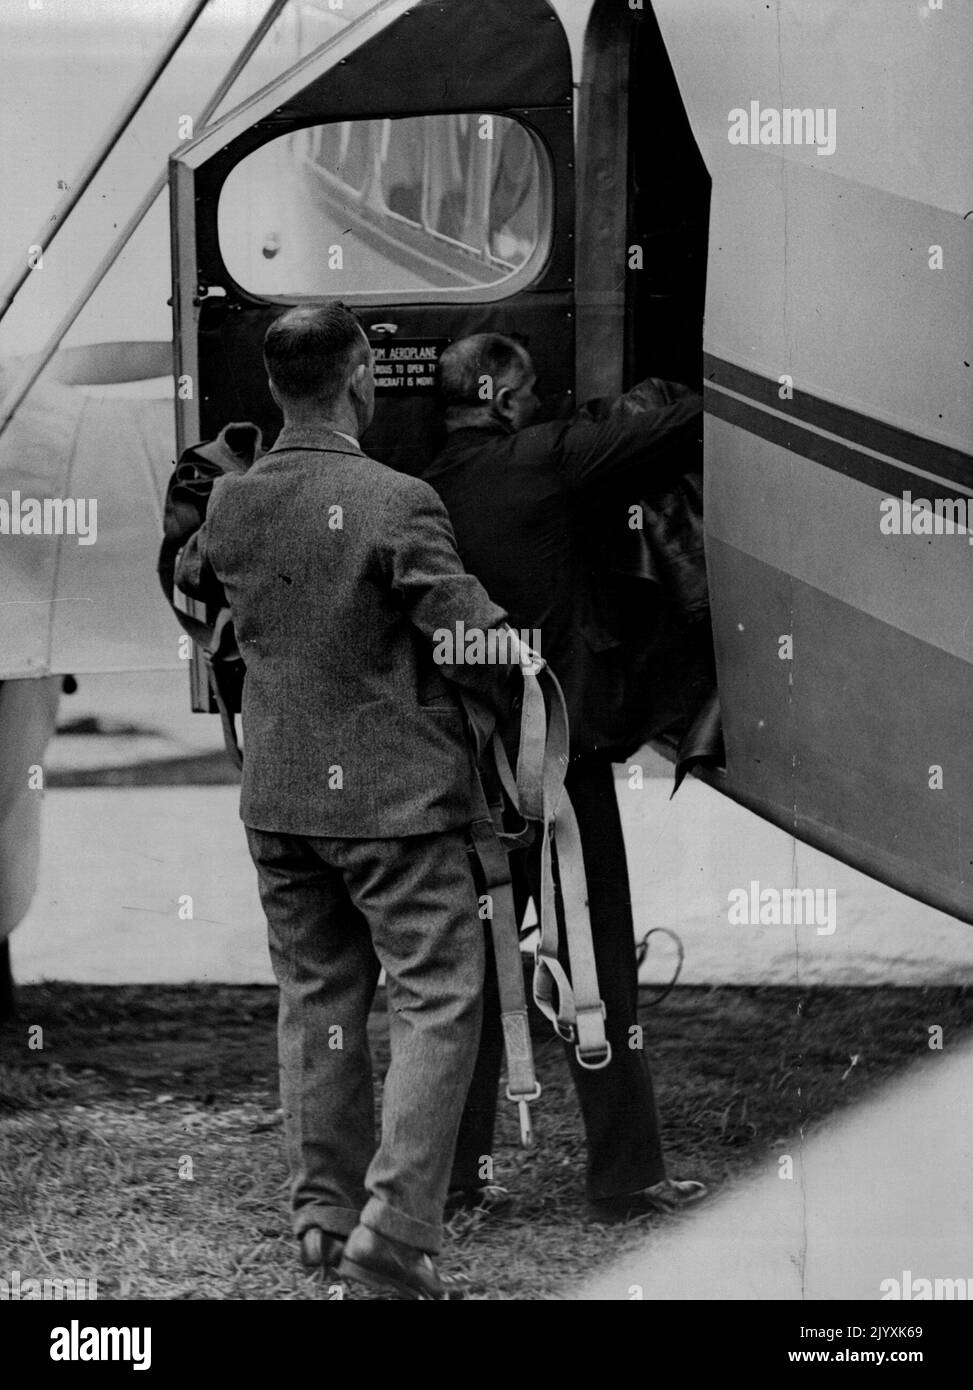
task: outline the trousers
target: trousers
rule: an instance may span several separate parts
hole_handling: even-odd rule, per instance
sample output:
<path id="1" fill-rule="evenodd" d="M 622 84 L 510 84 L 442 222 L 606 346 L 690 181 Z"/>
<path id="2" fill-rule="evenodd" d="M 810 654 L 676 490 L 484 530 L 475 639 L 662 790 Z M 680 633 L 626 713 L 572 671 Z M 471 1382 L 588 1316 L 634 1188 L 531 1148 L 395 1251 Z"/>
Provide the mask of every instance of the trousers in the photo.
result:
<path id="1" fill-rule="evenodd" d="M 565 1044 L 568 1063 L 580 1105 L 587 1141 L 586 1193 L 591 1202 L 635 1193 L 666 1178 L 653 1084 L 640 1032 L 631 1031 L 637 1023 L 638 985 L 628 871 L 611 761 L 607 755 L 595 752 L 579 754 L 569 765 L 565 785 L 576 814 L 587 876 L 593 943 L 600 990 L 607 1011 L 606 1032 L 613 1053 L 608 1067 L 594 1072 L 578 1065 L 573 1044 Z M 460 1127 L 450 1187 L 456 1189 L 478 1186 L 485 1179 L 484 1159 L 492 1155 L 503 1042 L 493 954 L 488 952 L 484 1012 L 478 1057 Z M 519 916 L 529 895 L 539 902 L 539 855 L 534 847 L 510 857 Z M 560 891 L 556 892 L 561 964 L 568 968 Z"/>
<path id="2" fill-rule="evenodd" d="M 443 1209 L 460 1117 L 473 1070 L 481 1024 L 485 948 L 472 875 L 461 831 L 380 840 L 304 837 L 246 827 L 268 926 L 270 955 L 280 990 L 278 1040 L 281 1093 L 295 1235 L 315 1225 L 335 1236 L 347 1236 L 358 1223 L 433 1255 L 441 1249 Z M 391 1059 L 382 1096 L 380 1138 L 376 1147 L 372 1068 L 367 1025 L 381 966 L 386 970 Z"/>

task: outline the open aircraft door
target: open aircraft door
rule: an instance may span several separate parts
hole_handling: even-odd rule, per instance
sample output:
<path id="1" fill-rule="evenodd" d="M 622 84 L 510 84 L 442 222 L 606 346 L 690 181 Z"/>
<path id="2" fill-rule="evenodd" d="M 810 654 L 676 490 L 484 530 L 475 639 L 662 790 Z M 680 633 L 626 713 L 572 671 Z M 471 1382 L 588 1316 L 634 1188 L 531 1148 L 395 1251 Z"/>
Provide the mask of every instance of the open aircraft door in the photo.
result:
<path id="1" fill-rule="evenodd" d="M 377 411 L 364 445 L 388 465 L 416 474 L 427 459 L 434 412 L 432 379 L 436 358 L 447 341 L 486 328 L 525 336 L 547 391 L 559 395 L 573 387 L 573 174 L 572 75 L 568 43 L 556 14 L 543 0 L 450 0 L 450 4 L 385 0 L 172 157 L 170 168 L 174 251 L 179 447 L 213 435 L 230 420 L 255 419 L 270 443 L 281 423 L 264 381 L 260 345 L 268 323 L 290 303 L 341 296 L 359 315 L 377 352 Z"/>
<path id="2" fill-rule="evenodd" d="M 174 154 L 170 162 L 178 448 L 213 436 L 229 421 L 254 420 L 270 446 L 282 421 L 267 389 L 260 348 L 267 325 L 289 304 L 338 296 L 358 313 L 377 352 L 377 413 L 363 445 L 382 461 L 405 472 L 420 472 L 437 429 L 432 377 L 438 354 L 448 341 L 486 329 L 523 335 L 547 392 L 560 396 L 572 388 L 574 367 L 572 73 L 569 47 L 559 20 L 544 0 L 450 0 L 450 4 L 380 0 L 298 65 Z M 203 662 L 193 659 L 193 708 L 210 709 Z"/>

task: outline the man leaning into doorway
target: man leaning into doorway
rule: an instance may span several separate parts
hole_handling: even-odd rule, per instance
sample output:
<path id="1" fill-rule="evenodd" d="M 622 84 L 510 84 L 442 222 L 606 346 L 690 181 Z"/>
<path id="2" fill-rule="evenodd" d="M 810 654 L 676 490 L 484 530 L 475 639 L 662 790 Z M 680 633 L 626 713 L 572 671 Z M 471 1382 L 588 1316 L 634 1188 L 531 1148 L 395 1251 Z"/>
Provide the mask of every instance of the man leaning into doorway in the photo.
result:
<path id="1" fill-rule="evenodd" d="M 654 480 L 669 482 L 701 430 L 701 399 L 693 393 L 650 413 L 612 418 L 599 425 L 582 418 L 532 425 L 538 404 L 532 359 L 517 341 L 486 332 L 453 343 L 440 358 L 438 382 L 448 436 L 447 445 L 424 475 L 446 503 L 463 563 L 508 610 L 513 627 L 540 630 L 542 655 L 562 684 L 568 708 L 572 756 L 565 783 L 577 816 L 587 877 L 594 952 L 613 1058 L 604 1070 L 585 1070 L 569 1043 L 567 1055 L 581 1107 L 588 1145 L 587 1192 L 590 1218 L 610 1222 L 689 1205 L 706 1194 L 702 1183 L 667 1178 L 651 1077 L 644 1051 L 630 1047 L 631 1028 L 637 1023 L 638 986 L 626 858 L 614 785 L 611 752 L 602 739 L 603 711 L 596 706 L 604 691 L 596 616 L 598 607 L 585 532 L 598 491 L 635 473 L 640 495 L 651 497 Z M 450 1207 L 500 1205 L 503 1192 L 483 1187 L 479 1164 L 492 1148 L 501 1049 L 498 1020 L 489 1009 L 469 1102 L 463 1119 L 451 1183 Z M 530 892 L 538 902 L 539 855 L 530 853 L 513 871 L 521 876 L 520 901 Z"/>

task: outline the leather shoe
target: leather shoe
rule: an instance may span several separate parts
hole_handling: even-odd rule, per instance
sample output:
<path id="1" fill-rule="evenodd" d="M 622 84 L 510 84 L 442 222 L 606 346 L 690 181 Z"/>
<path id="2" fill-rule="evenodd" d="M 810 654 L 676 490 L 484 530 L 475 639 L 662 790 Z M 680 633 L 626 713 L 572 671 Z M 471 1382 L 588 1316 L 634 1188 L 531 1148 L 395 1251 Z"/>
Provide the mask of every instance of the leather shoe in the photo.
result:
<path id="1" fill-rule="evenodd" d="M 455 1189 L 449 1192 L 445 1205 L 445 1215 L 447 1219 L 459 1213 L 481 1213 L 488 1217 L 498 1216 L 510 1209 L 514 1202 L 508 1190 L 497 1184 L 484 1185 Z"/>
<path id="2" fill-rule="evenodd" d="M 673 1214 L 700 1201 L 708 1195 L 708 1188 L 699 1181 L 667 1179 L 639 1192 L 587 1203 L 588 1220 L 608 1224 L 614 1224 L 633 1220 L 648 1214 Z"/>
<path id="3" fill-rule="evenodd" d="M 468 1279 L 439 1273 L 428 1254 L 359 1225 L 348 1238 L 338 1269 L 338 1278 L 353 1279 L 377 1291 L 392 1293 L 405 1300 L 416 1301 L 459 1301 L 476 1286 Z"/>
<path id="4" fill-rule="evenodd" d="M 344 1239 L 334 1236 L 318 1227 L 309 1227 L 299 1236 L 301 1262 L 305 1269 L 312 1270 L 321 1269 L 326 1282 L 337 1280 L 337 1269 L 345 1244 Z"/>

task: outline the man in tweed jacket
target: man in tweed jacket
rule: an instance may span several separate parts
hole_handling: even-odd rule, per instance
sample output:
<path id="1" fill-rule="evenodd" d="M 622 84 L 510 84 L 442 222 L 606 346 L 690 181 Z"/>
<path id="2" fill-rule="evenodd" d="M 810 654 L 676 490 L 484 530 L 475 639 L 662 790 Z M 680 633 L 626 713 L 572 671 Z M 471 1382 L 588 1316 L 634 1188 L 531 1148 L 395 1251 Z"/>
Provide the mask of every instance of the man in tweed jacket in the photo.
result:
<path id="1" fill-rule="evenodd" d="M 182 561 L 178 581 L 185 592 L 204 598 L 215 577 L 226 591 L 246 669 L 242 714 L 244 759 L 241 811 L 268 921 L 271 957 L 280 987 L 279 1054 L 296 1233 L 306 1262 L 420 1300 L 462 1296 L 459 1286 L 435 1270 L 450 1163 L 479 1038 L 484 946 L 463 831 L 472 818 L 474 763 L 457 687 L 476 697 L 486 725 L 506 711 L 510 696 L 511 666 L 434 664 L 434 633 L 459 624 L 487 632 L 507 616 L 462 567 L 444 506 L 430 486 L 368 459 L 356 441 L 373 416 L 372 352 L 358 322 L 340 302 L 290 310 L 269 327 L 264 348 L 271 389 L 285 417 L 277 444 L 244 474 L 227 476 L 214 485 L 206 521 Z M 381 1142 L 375 1150 L 371 1067 L 365 1026 L 381 966 L 387 973 L 391 1058 L 383 1096 Z"/>

